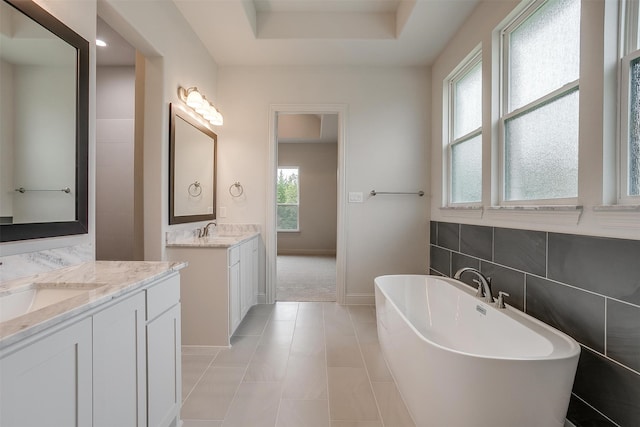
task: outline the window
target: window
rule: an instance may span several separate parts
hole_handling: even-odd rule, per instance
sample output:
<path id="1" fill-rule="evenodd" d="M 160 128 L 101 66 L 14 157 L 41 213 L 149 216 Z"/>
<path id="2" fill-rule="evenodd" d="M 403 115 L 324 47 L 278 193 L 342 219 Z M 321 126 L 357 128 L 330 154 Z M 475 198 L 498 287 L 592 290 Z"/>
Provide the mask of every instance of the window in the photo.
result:
<path id="1" fill-rule="evenodd" d="M 285 168 L 278 168 L 277 193 L 277 231 L 299 231 L 299 167 L 287 167 Z"/>
<path id="2" fill-rule="evenodd" d="M 580 0 L 539 0 L 534 2 L 502 31 L 502 48 L 503 58 L 501 120 L 502 130 L 502 202 L 537 202 L 560 203 L 577 197 L 578 181 L 578 128 L 580 45 Z"/>
<path id="3" fill-rule="evenodd" d="M 462 63 L 458 69 L 449 80 L 449 128 L 447 146 L 448 166 L 449 204 L 468 203 L 476 203 L 481 201 L 482 190 L 482 73 L 481 52 L 477 52 L 468 60 Z"/>
<path id="4" fill-rule="evenodd" d="M 632 199 L 636 204 L 640 195 L 640 33 L 640 7 L 637 0 L 631 0 L 626 2 L 622 44 L 623 48 L 621 66 L 621 109 L 623 113 L 621 119 L 621 148 L 620 152 L 621 156 L 621 203 Z"/>

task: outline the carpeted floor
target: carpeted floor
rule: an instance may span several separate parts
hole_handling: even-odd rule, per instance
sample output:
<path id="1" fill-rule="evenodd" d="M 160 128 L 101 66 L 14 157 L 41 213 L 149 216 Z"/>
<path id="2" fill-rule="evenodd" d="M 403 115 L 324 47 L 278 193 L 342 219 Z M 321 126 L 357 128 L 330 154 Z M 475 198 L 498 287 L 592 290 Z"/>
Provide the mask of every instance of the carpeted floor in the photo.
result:
<path id="1" fill-rule="evenodd" d="M 332 256 L 300 256 L 278 255 L 277 260 L 277 278 L 276 301 L 336 301 L 336 259 Z"/>

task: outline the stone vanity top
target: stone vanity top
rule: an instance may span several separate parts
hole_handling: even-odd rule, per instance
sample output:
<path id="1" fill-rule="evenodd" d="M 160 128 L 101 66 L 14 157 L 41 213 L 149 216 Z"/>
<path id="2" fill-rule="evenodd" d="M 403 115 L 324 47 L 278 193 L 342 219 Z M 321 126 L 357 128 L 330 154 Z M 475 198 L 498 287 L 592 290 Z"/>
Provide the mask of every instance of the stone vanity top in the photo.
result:
<path id="1" fill-rule="evenodd" d="M 210 248 L 228 248 L 248 240 L 260 234 L 259 226 L 250 224 L 221 224 L 215 227 L 211 227 L 209 236 L 203 237 L 198 237 L 198 229 L 181 231 L 175 231 L 167 232 L 166 239 L 166 247 L 173 247 Z"/>
<path id="2" fill-rule="evenodd" d="M 0 349 L 113 299 L 141 288 L 154 281 L 162 278 L 185 267 L 187 263 L 181 262 L 119 261 L 93 261 L 44 273 L 0 283 L 0 299 L 31 289 L 50 293 L 63 292 L 63 298 L 57 302 L 46 305 L 39 309 L 33 309 L 23 314 L 0 322 Z M 3 306 L 0 301 L 0 310 L 10 310 L 11 304 Z"/>

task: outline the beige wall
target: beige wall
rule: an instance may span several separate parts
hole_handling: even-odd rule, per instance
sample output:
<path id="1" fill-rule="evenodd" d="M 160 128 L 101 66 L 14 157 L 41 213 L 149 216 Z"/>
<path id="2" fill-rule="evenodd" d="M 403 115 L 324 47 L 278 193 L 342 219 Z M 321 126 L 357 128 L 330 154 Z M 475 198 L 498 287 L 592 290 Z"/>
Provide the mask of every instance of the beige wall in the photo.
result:
<path id="1" fill-rule="evenodd" d="M 384 274 L 427 272 L 428 198 L 413 196 L 366 197 L 370 191 L 414 191 L 428 187 L 429 165 L 430 70 L 422 67 L 286 67 L 220 66 L 218 81 L 220 107 L 225 115 L 225 125 L 220 128 L 218 151 L 219 206 L 227 207 L 228 217 L 219 221 L 234 223 L 256 223 L 266 228 L 267 209 L 273 208 L 265 195 L 276 178 L 269 160 L 269 136 L 270 108 L 274 105 L 299 105 L 340 104 L 345 106 L 344 176 L 346 192 L 363 192 L 364 203 L 349 203 L 344 200 L 346 237 L 345 260 L 346 301 L 373 301 L 375 276 Z M 239 180 L 245 189 L 243 200 L 233 199 L 227 192 L 228 186 Z M 267 253 L 267 263 L 271 260 L 275 254 Z"/>
<path id="2" fill-rule="evenodd" d="M 97 68 L 96 88 L 97 93 L 96 128 L 96 260 L 134 260 L 134 131 L 135 89 L 135 68 L 130 66 L 126 67 L 105 66 Z"/>
<path id="3" fill-rule="evenodd" d="M 278 148 L 278 164 L 283 167 L 290 166 L 299 166 L 300 199 L 299 220 L 300 232 L 279 232 L 277 242 L 278 254 L 336 255 L 337 191 L 337 143 L 279 143 Z"/>

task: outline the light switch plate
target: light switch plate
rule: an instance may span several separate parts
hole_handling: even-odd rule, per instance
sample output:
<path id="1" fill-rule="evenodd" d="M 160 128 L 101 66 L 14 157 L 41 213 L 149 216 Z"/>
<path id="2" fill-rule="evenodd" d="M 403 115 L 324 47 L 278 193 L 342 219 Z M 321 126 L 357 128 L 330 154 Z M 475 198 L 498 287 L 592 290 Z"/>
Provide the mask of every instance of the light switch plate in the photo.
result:
<path id="1" fill-rule="evenodd" d="M 226 218 L 227 216 L 227 208 L 225 207 L 220 207 L 219 210 L 218 217 L 221 218 Z"/>
<path id="2" fill-rule="evenodd" d="M 361 192 L 349 192 L 348 199 L 349 203 L 362 203 L 363 201 L 363 193 Z"/>

